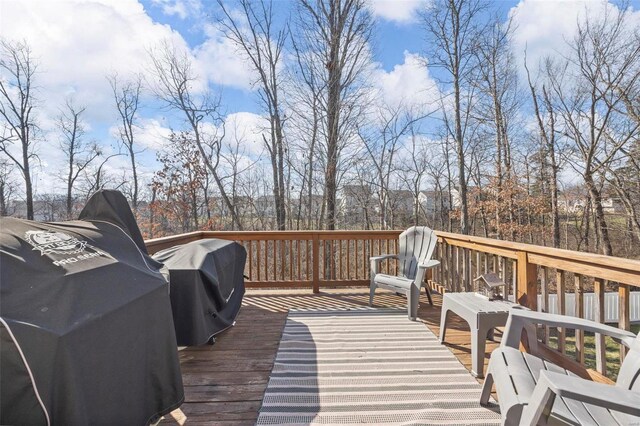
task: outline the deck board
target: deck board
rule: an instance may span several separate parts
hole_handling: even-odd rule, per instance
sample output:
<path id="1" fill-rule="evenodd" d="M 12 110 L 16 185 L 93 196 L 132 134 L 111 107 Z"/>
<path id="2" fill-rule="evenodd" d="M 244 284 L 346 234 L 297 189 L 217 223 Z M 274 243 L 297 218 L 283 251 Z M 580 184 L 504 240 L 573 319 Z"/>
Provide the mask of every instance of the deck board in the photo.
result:
<path id="1" fill-rule="evenodd" d="M 235 326 L 218 336 L 215 345 L 184 348 L 179 352 L 185 390 L 185 402 L 181 408 L 182 413 L 165 416 L 162 424 L 180 424 L 253 425 L 257 419 L 263 395 L 269 378 L 289 309 L 336 309 L 366 306 L 368 301 L 368 289 L 362 288 L 325 289 L 317 295 L 308 290 L 248 290 Z M 471 367 L 470 333 L 467 323 L 453 314 L 447 332 L 447 346 L 469 371 Z M 434 334 L 439 335 L 441 296 L 434 294 L 434 307 L 430 306 L 423 292 L 418 315 Z M 406 308 L 405 298 L 389 292 L 380 291 L 375 298 L 376 306 Z M 488 362 L 489 353 L 498 345 L 494 342 L 487 342 L 485 366 Z M 179 417 L 183 414 L 186 418 L 186 423 Z"/>

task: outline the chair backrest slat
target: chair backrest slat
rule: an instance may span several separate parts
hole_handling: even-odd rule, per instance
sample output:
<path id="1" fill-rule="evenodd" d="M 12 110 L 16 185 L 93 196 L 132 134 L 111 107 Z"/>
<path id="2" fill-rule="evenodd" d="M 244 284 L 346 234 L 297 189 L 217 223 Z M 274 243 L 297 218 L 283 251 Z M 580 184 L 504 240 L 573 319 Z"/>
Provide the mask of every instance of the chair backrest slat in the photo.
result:
<path id="1" fill-rule="evenodd" d="M 401 234 L 399 238 L 399 274 L 410 279 L 414 279 L 416 275 L 418 263 L 424 262 L 431 259 L 437 239 L 434 231 L 427 227 L 419 227 L 415 226 L 408 229 Z"/>

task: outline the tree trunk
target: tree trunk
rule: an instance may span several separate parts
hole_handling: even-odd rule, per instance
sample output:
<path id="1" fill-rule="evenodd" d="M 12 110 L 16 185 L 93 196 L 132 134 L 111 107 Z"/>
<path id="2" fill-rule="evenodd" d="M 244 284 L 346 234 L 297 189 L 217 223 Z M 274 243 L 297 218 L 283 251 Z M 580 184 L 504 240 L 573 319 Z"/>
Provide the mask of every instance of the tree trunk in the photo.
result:
<path id="1" fill-rule="evenodd" d="M 599 190 L 596 186 L 592 175 L 588 173 L 585 173 L 585 181 L 589 194 L 590 202 L 594 212 L 596 229 L 602 246 L 603 254 L 610 256 L 614 253 L 613 252 L 609 235 L 608 229 L 602 204 L 601 194 Z"/>

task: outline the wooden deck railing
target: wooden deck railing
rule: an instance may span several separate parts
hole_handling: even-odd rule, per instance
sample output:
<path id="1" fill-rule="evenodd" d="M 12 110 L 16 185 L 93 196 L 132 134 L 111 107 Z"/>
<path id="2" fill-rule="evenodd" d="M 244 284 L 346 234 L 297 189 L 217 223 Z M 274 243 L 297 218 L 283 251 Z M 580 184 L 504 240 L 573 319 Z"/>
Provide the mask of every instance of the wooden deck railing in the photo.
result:
<path id="1" fill-rule="evenodd" d="M 568 291 L 575 292 L 575 314 L 584 318 L 584 293 L 591 290 L 594 294 L 596 319 L 604 323 L 604 307 L 605 291 L 617 291 L 619 295 L 619 327 L 628 330 L 630 326 L 630 291 L 632 286 L 640 286 L 640 261 L 450 233 L 437 232 L 439 242 L 434 257 L 442 262 L 434 271 L 431 284 L 448 291 L 473 291 L 473 278 L 490 271 L 499 274 L 508 286 L 508 292 L 520 303 L 532 309 L 549 310 L 549 294 L 556 293 L 557 312 L 566 313 L 565 295 Z M 247 260 L 245 273 L 248 277 L 247 287 L 269 287 L 308 288 L 316 292 L 323 287 L 369 285 L 369 256 L 397 252 L 397 240 L 401 231 L 341 231 L 296 231 L 196 232 L 146 241 L 148 249 L 152 253 L 174 245 L 207 238 L 217 238 L 237 241 L 247 249 Z M 566 330 L 541 329 L 541 340 L 546 345 L 555 340 L 554 352 L 563 358 L 567 351 Z M 600 374 L 607 375 L 605 338 L 595 335 L 595 368 Z M 575 362 L 581 366 L 585 364 L 585 336 L 577 331 L 571 341 Z M 395 261 L 384 263 L 385 272 L 395 272 Z M 624 357 L 624 350 L 620 349 L 620 357 Z M 537 295 L 541 295 L 539 308 Z"/>
<path id="2" fill-rule="evenodd" d="M 245 273 L 248 278 L 246 283 L 247 287 L 269 287 L 312 288 L 315 293 L 322 287 L 369 285 L 369 257 L 385 253 L 396 253 L 400 231 L 266 231 L 244 232 L 218 232 L 202 231 L 151 240 L 147 241 L 148 250 L 153 253 L 171 246 L 205 238 L 218 238 L 236 241 L 244 246 L 247 251 L 247 260 Z M 390 262 L 383 266 L 385 272 L 395 271 L 395 262 Z"/>
<path id="3" fill-rule="evenodd" d="M 508 286 L 508 293 L 520 303 L 532 309 L 550 310 L 549 295 L 555 292 L 557 305 L 555 311 L 562 314 L 567 313 L 566 296 L 567 292 L 574 292 L 574 314 L 579 317 L 585 317 L 584 292 L 594 292 L 593 307 L 595 321 L 604 322 L 606 290 L 618 292 L 619 314 L 618 327 L 630 330 L 630 289 L 635 286 L 640 287 L 640 261 L 491 239 L 442 232 L 438 232 L 439 240 L 436 256 L 442 264 L 435 272 L 434 279 L 450 291 L 473 291 L 473 278 L 490 271 L 497 273 Z M 569 341 L 576 364 L 585 366 L 585 335 L 577 330 L 569 340 L 564 329 L 552 330 L 547 327 L 540 330 L 540 337 L 548 356 L 566 355 Z M 607 376 L 607 347 L 604 336 L 594 335 L 595 369 L 602 376 Z M 555 361 L 567 366 L 566 358 L 555 357 Z M 620 345 L 620 360 L 624 357 L 625 347 Z M 548 350 L 553 339 L 553 351 Z"/>

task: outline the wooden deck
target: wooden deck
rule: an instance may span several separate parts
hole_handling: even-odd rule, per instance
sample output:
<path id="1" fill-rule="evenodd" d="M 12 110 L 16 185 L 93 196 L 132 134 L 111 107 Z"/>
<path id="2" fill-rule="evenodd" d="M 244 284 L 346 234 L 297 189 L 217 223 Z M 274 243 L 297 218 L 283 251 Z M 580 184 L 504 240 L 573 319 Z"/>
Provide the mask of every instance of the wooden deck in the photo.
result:
<path id="1" fill-rule="evenodd" d="M 179 411 L 165 417 L 164 424 L 253 425 L 256 421 L 287 315 L 288 309 L 335 309 L 366 305 L 368 301 L 368 288 L 345 288 L 323 291 L 315 295 L 309 290 L 248 290 L 235 326 L 219 336 L 214 346 L 189 347 L 179 351 L 185 391 L 185 402 Z M 469 328 L 464 321 L 452 315 L 451 328 L 447 330 L 447 345 L 469 371 L 471 365 Z M 420 319 L 438 336 L 439 329 L 441 297 L 434 294 L 434 307 L 429 306 L 426 296 L 422 292 L 419 314 Z M 376 306 L 407 308 L 404 297 L 380 290 L 375 299 Z M 498 344 L 488 341 L 485 363 L 489 362 L 488 355 Z"/>

